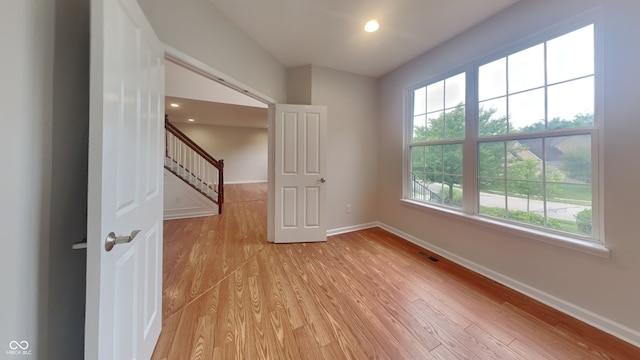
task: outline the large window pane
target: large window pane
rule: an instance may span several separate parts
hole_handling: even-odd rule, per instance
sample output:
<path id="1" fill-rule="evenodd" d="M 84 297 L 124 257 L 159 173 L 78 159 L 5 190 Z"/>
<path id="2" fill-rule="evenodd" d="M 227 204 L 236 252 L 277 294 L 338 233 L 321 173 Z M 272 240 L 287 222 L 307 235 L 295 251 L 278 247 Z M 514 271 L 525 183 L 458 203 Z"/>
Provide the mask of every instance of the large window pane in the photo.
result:
<path id="1" fill-rule="evenodd" d="M 442 174 L 442 145 L 435 145 L 433 146 L 424 146 L 425 150 L 426 164 L 427 172 L 431 174 Z M 433 181 L 440 180 L 434 178 L 431 180 Z"/>
<path id="2" fill-rule="evenodd" d="M 451 108 L 465 103 L 465 98 L 466 94 L 465 87 L 466 77 L 464 72 L 460 74 L 446 79 L 445 84 L 445 108 Z"/>
<path id="3" fill-rule="evenodd" d="M 443 173 L 450 175 L 462 175 L 462 157 L 462 144 L 449 144 L 443 146 Z"/>
<path id="4" fill-rule="evenodd" d="M 481 184 L 485 182 L 489 183 L 496 179 L 504 180 L 505 174 L 506 156 L 505 143 L 501 141 L 499 142 L 484 142 L 479 144 L 478 149 L 478 161 L 479 177 Z"/>
<path id="5" fill-rule="evenodd" d="M 419 179 L 425 180 L 426 168 L 426 160 L 425 147 L 415 147 L 411 148 L 411 164 L 412 168 L 411 170 L 414 175 Z"/>
<path id="6" fill-rule="evenodd" d="M 509 96 L 508 100 L 509 112 L 509 133 L 525 132 L 530 131 L 538 131 L 537 128 L 541 125 L 544 130 L 545 116 L 545 108 L 544 89 L 538 89 Z"/>
<path id="7" fill-rule="evenodd" d="M 589 126 L 593 126 L 594 102 L 594 79 L 592 75 L 589 77 L 563 83 L 557 85 L 549 86 L 548 91 L 548 116 L 550 129 L 572 127 Z"/>
<path id="8" fill-rule="evenodd" d="M 544 45 L 541 44 L 536 46 L 523 50 L 508 57 L 508 85 L 510 94 L 543 86 L 545 83 L 544 58 Z"/>
<path id="9" fill-rule="evenodd" d="M 448 139 L 460 139 L 464 138 L 465 134 L 465 106 L 459 106 L 455 108 L 446 112 L 445 115 L 445 122 L 444 137 Z"/>
<path id="10" fill-rule="evenodd" d="M 591 193 L 592 195 L 592 186 L 588 185 L 559 183 L 551 183 L 547 185 L 547 208 L 548 222 L 551 228 L 584 236 L 591 236 L 593 219 Z"/>
<path id="11" fill-rule="evenodd" d="M 413 114 L 415 115 L 424 114 L 426 111 L 426 87 L 422 87 L 413 91 L 414 96 L 413 94 L 414 101 L 414 105 Z"/>
<path id="12" fill-rule="evenodd" d="M 446 145 L 418 146 L 411 148 L 412 164 L 411 195 L 414 199 L 457 207 L 462 206 L 462 144 L 448 144 Z"/>
<path id="13" fill-rule="evenodd" d="M 545 139 L 546 198 L 548 223 L 548 227 L 558 230 L 573 233 L 584 236 L 590 236 L 592 225 L 592 186 L 590 185 L 592 176 L 591 167 L 591 135 L 575 135 L 574 136 L 550 137 Z"/>
<path id="14" fill-rule="evenodd" d="M 591 150 L 591 135 L 577 135 L 555 138 L 551 138 L 546 146 L 550 149 L 546 153 L 557 155 L 553 157 L 548 155 L 547 166 L 548 169 L 555 169 L 559 171 L 563 174 L 565 182 L 581 184 L 590 184 L 592 177 Z"/>
<path id="15" fill-rule="evenodd" d="M 507 133 L 507 97 L 501 97 L 499 98 L 485 101 L 480 103 L 479 110 L 479 136 L 487 136 L 498 135 Z"/>
<path id="16" fill-rule="evenodd" d="M 545 226 L 544 203 L 543 198 L 544 189 L 542 181 L 507 181 L 507 217 L 511 220 L 539 226 Z"/>
<path id="17" fill-rule="evenodd" d="M 427 140 L 440 140 L 445 138 L 444 134 L 445 128 L 445 116 L 443 111 L 432 113 L 428 114 L 427 123 Z"/>
<path id="18" fill-rule="evenodd" d="M 507 93 L 506 58 L 502 58 L 479 67 L 478 73 L 479 75 L 479 100 L 482 101 L 493 98 L 506 95 Z"/>
<path id="19" fill-rule="evenodd" d="M 438 82 L 427 86 L 427 112 L 432 112 L 442 110 L 444 109 L 444 81 L 440 81 Z"/>
<path id="20" fill-rule="evenodd" d="M 552 137 L 545 139 L 545 159 L 547 175 L 547 181 L 560 182 L 565 182 L 579 184 L 590 184 L 592 180 L 591 135 L 574 135 L 576 136 Z"/>
<path id="21" fill-rule="evenodd" d="M 463 194 L 462 183 L 462 176 L 444 175 L 443 178 L 443 191 L 441 195 L 445 204 L 454 207 L 461 207 L 462 205 Z"/>
<path id="22" fill-rule="evenodd" d="M 529 141 L 530 144 L 523 144 L 523 141 L 513 141 L 514 146 L 510 150 L 511 155 L 509 158 L 507 166 L 507 178 L 510 179 L 543 181 L 543 163 L 541 159 L 542 143 L 542 139 L 537 139 L 534 141 Z"/>
<path id="23" fill-rule="evenodd" d="M 548 83 L 554 83 L 593 74 L 594 72 L 594 26 L 590 25 L 554 39 L 547 42 L 547 71 Z"/>
<path id="24" fill-rule="evenodd" d="M 424 141 L 427 139 L 426 116 L 427 115 L 417 115 L 419 116 L 414 116 L 413 121 L 413 141 Z"/>
<path id="25" fill-rule="evenodd" d="M 505 180 L 493 180 L 489 182 L 481 182 L 479 185 L 479 213 L 490 216 L 502 218 L 506 217 L 506 207 L 505 184 Z"/>

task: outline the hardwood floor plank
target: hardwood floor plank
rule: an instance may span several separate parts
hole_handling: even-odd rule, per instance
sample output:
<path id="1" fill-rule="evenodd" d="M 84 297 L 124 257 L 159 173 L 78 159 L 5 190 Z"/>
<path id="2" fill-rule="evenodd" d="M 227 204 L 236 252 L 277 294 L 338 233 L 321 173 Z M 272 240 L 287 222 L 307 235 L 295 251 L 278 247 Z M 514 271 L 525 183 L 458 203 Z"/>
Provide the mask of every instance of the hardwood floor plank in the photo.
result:
<path id="1" fill-rule="evenodd" d="M 214 325 L 214 344 L 216 348 L 226 343 L 231 343 L 236 344 L 236 302 L 234 290 L 234 284 L 233 279 L 226 278 L 219 284 L 219 302 Z"/>
<path id="2" fill-rule="evenodd" d="M 161 360 L 165 360 L 169 359 L 169 354 L 172 348 L 177 334 L 177 330 L 180 320 L 180 314 L 176 315 L 163 321 L 161 333 L 156 347 L 154 350 L 152 357 L 154 359 Z"/>
<path id="3" fill-rule="evenodd" d="M 222 360 L 239 359 L 235 351 L 236 349 L 235 344 L 231 342 L 228 342 L 215 347 L 213 355 L 211 359 L 216 360 Z"/>
<path id="4" fill-rule="evenodd" d="M 336 341 L 331 343 L 321 348 L 322 359 L 327 360 L 356 360 L 358 359 L 353 357 L 354 355 L 350 353 L 345 353 Z"/>
<path id="5" fill-rule="evenodd" d="M 534 349 L 533 349 L 516 339 L 510 345 L 509 343 L 509 348 L 520 355 L 522 357 L 528 360 L 555 360 L 554 358 L 548 358 L 543 355 L 539 353 Z"/>
<path id="6" fill-rule="evenodd" d="M 461 359 L 457 357 L 457 356 L 447 349 L 447 347 L 443 345 L 440 345 L 431 351 L 430 353 L 435 359 L 442 360 L 456 360 Z"/>
<path id="7" fill-rule="evenodd" d="M 305 325 L 293 330 L 294 337 L 298 345 L 298 349 L 300 353 L 301 359 L 321 359 L 320 352 L 320 345 L 318 344 L 312 331 L 307 325 Z"/>
<path id="8" fill-rule="evenodd" d="M 284 308 L 284 300 L 282 296 L 282 292 L 277 283 L 274 272 L 270 265 L 270 261 L 269 257 L 274 255 L 267 246 L 264 251 L 260 252 L 256 257 L 256 261 L 258 264 L 258 269 L 260 276 L 261 287 L 264 289 L 266 306 L 271 313 Z"/>
<path id="9" fill-rule="evenodd" d="M 296 299 L 304 317 L 305 325 L 310 329 L 316 340 L 319 346 L 323 346 L 333 341 L 334 339 L 326 319 L 321 312 L 309 293 L 309 289 L 305 286 L 303 281 L 295 274 L 291 264 L 294 262 L 291 257 L 284 251 L 279 252 L 285 275 L 288 277 L 288 281 L 291 285 L 295 295 Z"/>
<path id="10" fill-rule="evenodd" d="M 541 319 L 535 318 L 526 312 L 506 302 L 503 306 L 505 313 L 505 317 L 510 327 L 518 333 L 523 333 L 527 336 L 517 336 L 518 341 L 526 345 L 545 357 L 553 359 L 582 359 L 597 358 L 591 354 L 578 346 L 574 343 L 566 340 L 559 336 L 554 327 L 549 325 Z"/>
<path id="11" fill-rule="evenodd" d="M 483 353 L 479 354 L 483 359 L 503 359 L 522 360 L 526 360 L 526 358 L 509 348 L 509 347 L 487 333 L 476 324 L 472 324 L 464 330 L 476 341 L 480 347 L 487 348 Z"/>
<path id="12" fill-rule="evenodd" d="M 631 360 L 640 359 L 640 349 L 466 269 L 436 254 L 440 261 L 434 263 L 418 253 L 427 251 L 378 227 L 329 237 L 324 243 L 271 244 L 266 241 L 266 184 L 235 184 L 227 187 L 225 211 L 221 216 L 166 221 L 164 225 L 163 329 L 152 359 L 180 360 L 185 359 L 331 359 L 517 359 L 612 359 Z"/>
<path id="13" fill-rule="evenodd" d="M 299 349 L 302 344 L 297 343 L 294 333 L 290 326 L 282 309 L 278 309 L 269 313 L 269 317 L 274 335 L 273 337 L 277 342 L 278 352 L 279 354 L 278 359 L 293 359 L 291 360 L 303 359 Z M 316 349 L 306 349 L 316 355 L 318 354 Z"/>
<path id="14" fill-rule="evenodd" d="M 594 358 L 605 359 L 633 359 L 638 357 L 638 348 L 615 337 L 609 334 L 596 330 L 592 326 L 576 320 L 567 319 L 562 321 L 555 326 L 556 330 L 566 339 L 585 349 L 587 351 L 594 354 Z"/>
<path id="15" fill-rule="evenodd" d="M 307 324 L 302 309 L 301 309 L 292 286 L 284 274 L 283 265 L 278 262 L 279 258 L 275 247 L 271 245 L 270 250 L 273 251 L 268 258 L 270 272 L 273 277 L 273 281 L 277 288 L 281 298 L 283 300 L 282 304 L 292 329 L 296 329 Z"/>

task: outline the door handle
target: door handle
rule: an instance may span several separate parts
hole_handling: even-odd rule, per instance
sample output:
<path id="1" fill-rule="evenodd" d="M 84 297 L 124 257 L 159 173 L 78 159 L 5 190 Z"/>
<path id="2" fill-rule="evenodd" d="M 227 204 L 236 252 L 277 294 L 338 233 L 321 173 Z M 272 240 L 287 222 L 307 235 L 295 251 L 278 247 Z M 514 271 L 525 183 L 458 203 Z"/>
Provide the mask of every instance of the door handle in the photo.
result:
<path id="1" fill-rule="evenodd" d="M 72 246 L 72 249 L 75 250 L 86 249 L 87 247 L 87 243 L 86 238 L 82 240 L 84 241 L 74 243 Z"/>
<path id="2" fill-rule="evenodd" d="M 116 236 L 115 232 L 110 232 L 107 236 L 105 243 L 105 247 L 106 251 L 111 251 L 115 245 L 120 244 L 128 243 L 132 241 L 137 235 L 142 230 L 133 230 L 129 236 Z"/>
<path id="3" fill-rule="evenodd" d="M 318 180 L 322 183 L 325 183 L 326 182 L 326 178 L 324 177 L 323 177 Z"/>

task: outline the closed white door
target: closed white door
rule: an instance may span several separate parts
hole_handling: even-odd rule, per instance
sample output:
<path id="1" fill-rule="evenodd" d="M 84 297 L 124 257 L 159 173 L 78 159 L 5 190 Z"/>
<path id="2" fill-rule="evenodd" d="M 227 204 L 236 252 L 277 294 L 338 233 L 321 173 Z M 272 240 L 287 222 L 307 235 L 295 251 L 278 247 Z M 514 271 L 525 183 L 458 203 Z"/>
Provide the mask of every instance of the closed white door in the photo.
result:
<path id="1" fill-rule="evenodd" d="M 164 50 L 135 0 L 91 0 L 91 61 L 88 205 L 86 318 L 85 339 L 85 358 L 95 360 L 150 359 L 161 330 L 162 254 L 163 165 L 164 131 Z M 112 247 L 106 244 L 115 238 L 119 243 Z"/>
<path id="2" fill-rule="evenodd" d="M 311 242 L 326 241 L 326 185 L 327 181 L 325 155 L 326 149 L 325 145 L 327 114 L 326 106 L 289 105 L 277 104 L 272 112 L 271 127 L 273 147 L 273 182 L 269 207 L 273 210 L 272 219 L 269 223 L 274 228 L 268 232 L 270 241 L 278 243 Z"/>

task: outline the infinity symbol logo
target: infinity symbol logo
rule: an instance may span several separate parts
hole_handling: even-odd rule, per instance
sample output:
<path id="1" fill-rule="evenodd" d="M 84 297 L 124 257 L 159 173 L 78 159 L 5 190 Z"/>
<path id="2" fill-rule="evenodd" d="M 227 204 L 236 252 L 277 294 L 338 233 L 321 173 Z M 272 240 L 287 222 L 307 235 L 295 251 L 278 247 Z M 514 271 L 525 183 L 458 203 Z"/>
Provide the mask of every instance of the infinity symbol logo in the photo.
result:
<path id="1" fill-rule="evenodd" d="M 28 349 L 29 345 L 30 344 L 26 341 L 16 342 L 18 341 L 11 341 L 9 344 L 10 349 L 13 350 L 17 350 L 18 348 L 22 350 L 24 350 Z"/>

